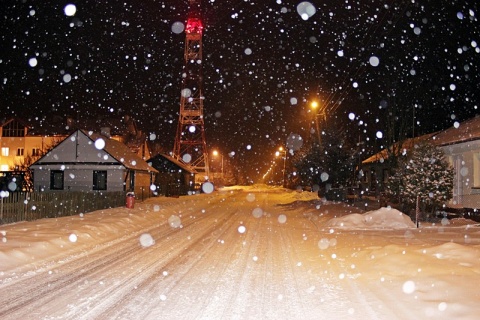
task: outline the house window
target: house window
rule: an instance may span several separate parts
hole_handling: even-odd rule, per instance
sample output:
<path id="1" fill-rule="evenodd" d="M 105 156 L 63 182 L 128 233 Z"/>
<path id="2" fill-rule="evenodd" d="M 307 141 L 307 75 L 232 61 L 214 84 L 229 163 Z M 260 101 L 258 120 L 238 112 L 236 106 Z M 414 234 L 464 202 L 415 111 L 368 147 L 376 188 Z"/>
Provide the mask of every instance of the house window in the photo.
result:
<path id="1" fill-rule="evenodd" d="M 64 188 L 64 171 L 60 170 L 52 170 L 50 174 L 50 189 L 53 190 L 63 190 Z"/>
<path id="2" fill-rule="evenodd" d="M 33 148 L 32 151 L 32 156 L 35 157 L 36 157 L 41 155 L 41 150 L 37 148 Z"/>
<path id="3" fill-rule="evenodd" d="M 367 178 L 369 178 L 369 174 L 370 174 L 368 170 L 363 170 L 363 173 L 361 178 L 362 180 L 362 182 L 367 183 L 368 183 L 369 179 Z"/>
<path id="4" fill-rule="evenodd" d="M 93 190 L 107 190 L 107 171 L 93 171 Z"/>
<path id="5" fill-rule="evenodd" d="M 17 148 L 17 151 L 16 155 L 19 156 L 23 156 L 24 154 L 24 148 Z"/>
<path id="6" fill-rule="evenodd" d="M 9 148 L 7 147 L 2 147 L 1 150 L 1 155 L 4 156 L 9 156 Z"/>
<path id="7" fill-rule="evenodd" d="M 388 183 L 389 177 L 390 177 L 389 172 L 389 170 L 387 169 L 383 169 L 383 181 L 384 183 Z"/>
<path id="8" fill-rule="evenodd" d="M 480 186 L 480 153 L 476 153 L 473 157 L 473 171 L 474 187 L 479 188 Z M 456 175 L 457 174 L 461 174 L 462 173 L 457 171 Z"/>

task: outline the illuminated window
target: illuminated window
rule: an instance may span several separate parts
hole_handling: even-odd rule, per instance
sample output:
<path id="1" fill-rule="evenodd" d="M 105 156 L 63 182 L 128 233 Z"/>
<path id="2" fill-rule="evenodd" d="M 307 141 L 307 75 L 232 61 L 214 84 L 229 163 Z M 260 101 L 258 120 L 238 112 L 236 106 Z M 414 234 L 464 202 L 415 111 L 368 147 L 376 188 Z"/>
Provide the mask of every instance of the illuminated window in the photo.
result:
<path id="1" fill-rule="evenodd" d="M 1 150 L 1 155 L 4 156 L 8 156 L 9 154 L 9 148 L 7 147 L 2 147 Z"/>

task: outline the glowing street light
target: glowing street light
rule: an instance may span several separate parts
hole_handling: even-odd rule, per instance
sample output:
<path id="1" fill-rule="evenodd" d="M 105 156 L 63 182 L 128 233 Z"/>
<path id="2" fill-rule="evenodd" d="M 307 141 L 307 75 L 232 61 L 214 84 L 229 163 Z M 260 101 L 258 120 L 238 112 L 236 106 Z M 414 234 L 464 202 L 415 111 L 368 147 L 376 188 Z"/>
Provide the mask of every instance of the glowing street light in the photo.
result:
<path id="1" fill-rule="evenodd" d="M 216 150 L 215 149 L 212 153 L 214 157 L 218 157 L 220 154 L 221 158 L 221 177 L 223 181 L 224 178 L 224 161 L 223 154 L 221 154 Z"/>
<path id="2" fill-rule="evenodd" d="M 310 104 L 310 106 L 314 114 L 315 119 L 316 129 L 318 140 L 319 145 L 321 143 L 321 139 L 319 127 L 318 116 L 323 116 L 325 119 L 325 111 L 324 109 L 320 110 L 320 106 L 318 102 L 316 101 L 312 101 Z"/>
<path id="3" fill-rule="evenodd" d="M 278 152 L 277 150 L 275 154 L 277 158 L 278 157 L 281 155 L 283 156 L 284 163 L 283 164 L 283 182 L 282 186 L 285 187 L 285 181 L 286 163 L 286 158 L 287 156 L 286 149 L 282 147 L 279 147 Z"/>

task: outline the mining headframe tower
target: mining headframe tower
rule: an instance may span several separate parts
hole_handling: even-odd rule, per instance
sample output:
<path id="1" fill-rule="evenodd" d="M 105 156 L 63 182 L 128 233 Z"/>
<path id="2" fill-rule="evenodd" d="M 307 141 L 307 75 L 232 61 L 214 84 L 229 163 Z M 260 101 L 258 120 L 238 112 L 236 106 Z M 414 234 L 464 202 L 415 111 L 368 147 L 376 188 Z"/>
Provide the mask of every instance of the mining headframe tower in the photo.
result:
<path id="1" fill-rule="evenodd" d="M 203 104 L 204 100 L 202 84 L 203 80 L 202 67 L 203 62 L 202 55 L 202 38 L 204 26 L 202 20 L 200 0 L 189 0 L 189 12 L 187 22 L 185 28 L 185 35 L 184 66 L 182 74 L 182 81 L 179 118 L 173 153 L 174 158 L 186 164 L 194 169 L 197 173 L 197 181 L 204 181 L 208 180 L 209 174 L 209 167 L 208 154 L 205 135 L 204 116 L 204 111 Z"/>

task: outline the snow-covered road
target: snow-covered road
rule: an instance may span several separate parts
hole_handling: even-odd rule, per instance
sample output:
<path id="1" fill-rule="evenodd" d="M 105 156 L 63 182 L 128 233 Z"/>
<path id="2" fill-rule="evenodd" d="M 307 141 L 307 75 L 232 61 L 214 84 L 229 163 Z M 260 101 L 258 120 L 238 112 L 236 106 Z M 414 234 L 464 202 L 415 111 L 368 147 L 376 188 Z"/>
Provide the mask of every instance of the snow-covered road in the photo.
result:
<path id="1" fill-rule="evenodd" d="M 480 278 L 480 229 L 475 226 L 427 226 L 420 228 L 391 228 L 383 221 L 378 229 L 331 227 L 332 218 L 363 211 L 354 207 L 322 202 L 315 194 L 262 187 L 224 189 L 213 193 L 177 198 L 154 198 L 136 205 L 135 209 L 117 208 L 77 216 L 0 226 L 0 319 L 328 319 L 477 319 L 480 309 L 480 294 L 477 289 Z"/>

